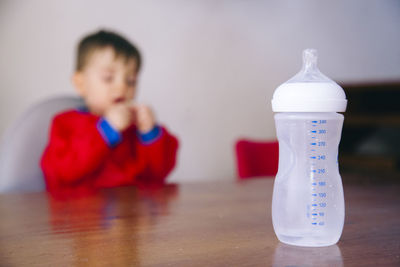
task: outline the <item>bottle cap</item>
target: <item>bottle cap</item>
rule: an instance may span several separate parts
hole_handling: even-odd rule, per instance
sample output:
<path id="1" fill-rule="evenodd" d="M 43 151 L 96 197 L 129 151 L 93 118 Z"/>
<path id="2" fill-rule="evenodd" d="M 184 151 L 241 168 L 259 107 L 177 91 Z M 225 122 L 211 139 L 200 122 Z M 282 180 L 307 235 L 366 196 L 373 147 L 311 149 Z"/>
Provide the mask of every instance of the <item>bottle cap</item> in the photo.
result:
<path id="1" fill-rule="evenodd" d="M 307 49 L 303 51 L 303 65 L 301 71 L 289 80 L 278 87 L 273 94 L 272 105 L 272 110 L 275 112 L 343 112 L 346 110 L 347 100 L 343 89 L 336 83 L 320 72 L 317 66 L 317 51 L 314 49 Z"/>

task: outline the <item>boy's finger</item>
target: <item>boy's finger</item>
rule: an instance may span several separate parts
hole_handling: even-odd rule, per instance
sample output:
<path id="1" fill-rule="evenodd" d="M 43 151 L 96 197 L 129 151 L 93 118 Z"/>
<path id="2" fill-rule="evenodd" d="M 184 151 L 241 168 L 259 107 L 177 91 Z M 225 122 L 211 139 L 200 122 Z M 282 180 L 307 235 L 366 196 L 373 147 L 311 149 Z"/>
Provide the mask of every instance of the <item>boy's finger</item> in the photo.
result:
<path id="1" fill-rule="evenodd" d="M 136 114 L 138 110 L 138 106 L 135 102 L 133 105 L 132 103 L 129 107 L 132 112 Z"/>

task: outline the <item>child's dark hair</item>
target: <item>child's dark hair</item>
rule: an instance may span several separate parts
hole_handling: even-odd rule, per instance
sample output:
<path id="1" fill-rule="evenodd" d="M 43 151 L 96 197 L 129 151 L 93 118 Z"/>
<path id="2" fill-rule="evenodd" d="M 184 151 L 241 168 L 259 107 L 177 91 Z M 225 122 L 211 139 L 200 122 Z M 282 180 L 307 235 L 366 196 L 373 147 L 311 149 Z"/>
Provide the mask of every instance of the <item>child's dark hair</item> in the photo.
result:
<path id="1" fill-rule="evenodd" d="M 141 65 L 141 56 L 139 51 L 136 47 L 123 37 L 113 32 L 101 30 L 83 38 L 80 42 L 78 46 L 76 66 L 76 71 L 81 71 L 87 63 L 88 58 L 93 51 L 100 48 L 111 47 L 114 51 L 117 57 L 121 56 L 127 60 L 132 58 L 136 60 L 137 66 L 137 73 L 140 69 Z"/>

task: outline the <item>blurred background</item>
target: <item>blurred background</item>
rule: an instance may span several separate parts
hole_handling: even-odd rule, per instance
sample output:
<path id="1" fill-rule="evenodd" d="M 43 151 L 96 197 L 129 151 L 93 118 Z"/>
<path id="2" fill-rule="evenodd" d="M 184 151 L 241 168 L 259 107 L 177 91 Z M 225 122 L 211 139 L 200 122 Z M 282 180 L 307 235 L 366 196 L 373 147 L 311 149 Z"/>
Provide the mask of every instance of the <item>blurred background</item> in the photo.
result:
<path id="1" fill-rule="evenodd" d="M 275 88 L 299 71 L 301 64 L 301 51 L 306 48 L 317 48 L 320 70 L 343 86 L 349 99 L 349 105 L 341 147 L 341 165 L 346 170 L 398 171 L 399 162 L 400 94 L 400 0 L 377 1 L 369 0 L 343 1 L 209 1 L 204 0 L 88 1 L 55 1 L 51 0 L 25 1 L 1 0 L 0 8 L 0 134 L 31 105 L 49 97 L 75 93 L 70 81 L 74 65 L 76 45 L 82 36 L 102 28 L 117 31 L 135 43 L 143 53 L 144 64 L 139 83 L 138 101 L 152 105 L 159 121 L 167 126 L 181 141 L 177 169 L 172 173 L 171 181 L 182 182 L 218 179 L 231 179 L 236 176 L 233 144 L 238 138 L 245 137 L 263 140 L 271 140 L 276 138 L 270 100 Z"/>

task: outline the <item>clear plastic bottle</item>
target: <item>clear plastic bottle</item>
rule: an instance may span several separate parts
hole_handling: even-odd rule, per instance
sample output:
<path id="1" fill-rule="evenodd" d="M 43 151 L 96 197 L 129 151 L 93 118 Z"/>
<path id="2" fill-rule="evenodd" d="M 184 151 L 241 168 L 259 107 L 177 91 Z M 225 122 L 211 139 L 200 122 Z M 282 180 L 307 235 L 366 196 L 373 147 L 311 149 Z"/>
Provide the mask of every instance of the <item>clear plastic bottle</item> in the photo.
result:
<path id="1" fill-rule="evenodd" d="M 272 108 L 275 113 L 275 119 L 279 148 L 279 167 L 274 186 L 272 205 L 272 219 L 275 232 L 279 240 L 284 243 L 301 246 L 326 246 L 335 244 L 340 238 L 344 222 L 344 200 L 342 183 L 338 168 L 338 151 L 344 116 L 336 112 L 345 112 L 347 101 L 343 89 L 320 72 L 317 67 L 317 55 L 316 50 L 308 49 L 303 52 L 303 68 L 297 75 L 277 88 L 272 98 Z"/>

